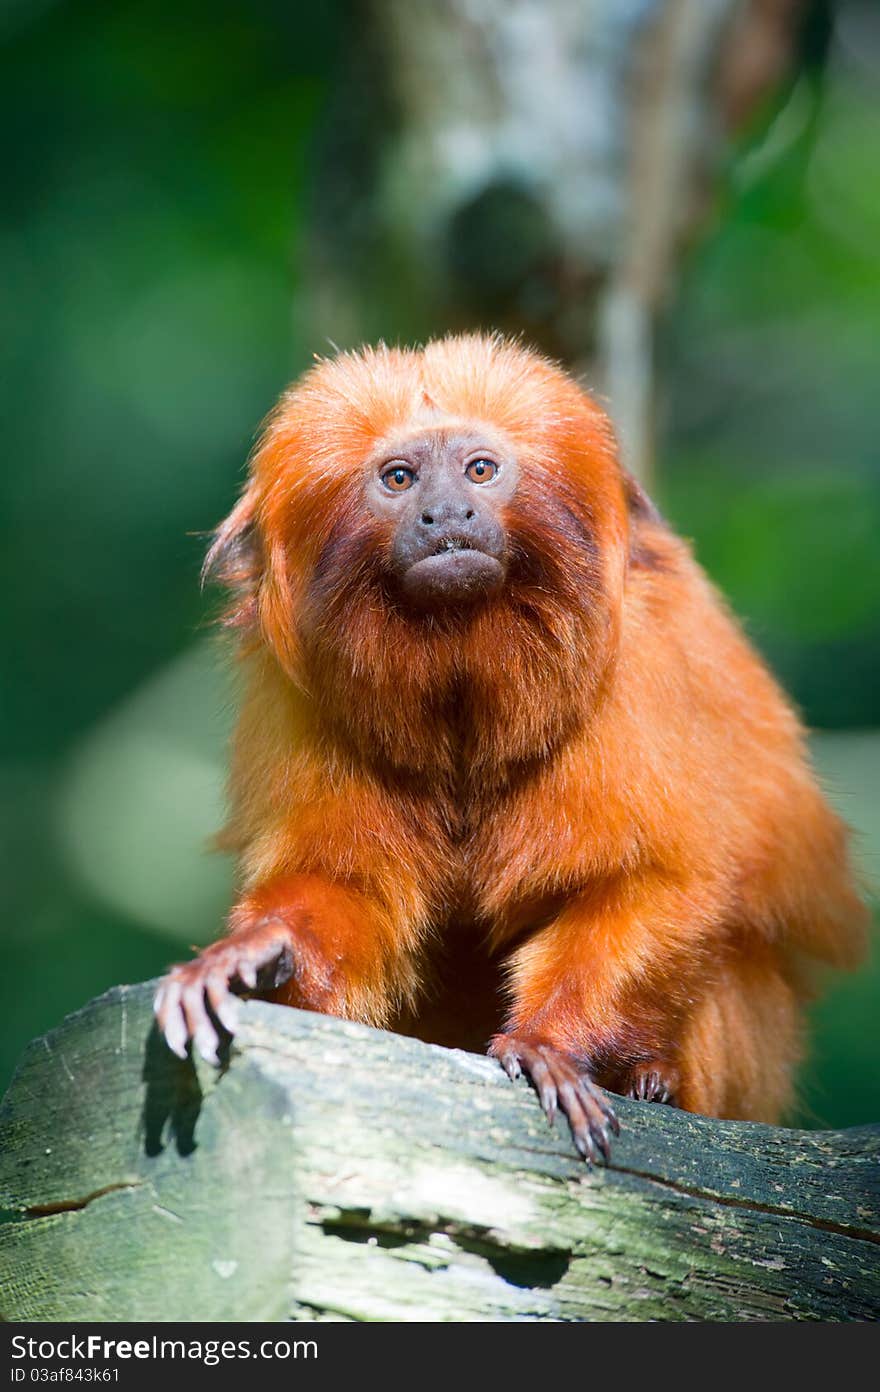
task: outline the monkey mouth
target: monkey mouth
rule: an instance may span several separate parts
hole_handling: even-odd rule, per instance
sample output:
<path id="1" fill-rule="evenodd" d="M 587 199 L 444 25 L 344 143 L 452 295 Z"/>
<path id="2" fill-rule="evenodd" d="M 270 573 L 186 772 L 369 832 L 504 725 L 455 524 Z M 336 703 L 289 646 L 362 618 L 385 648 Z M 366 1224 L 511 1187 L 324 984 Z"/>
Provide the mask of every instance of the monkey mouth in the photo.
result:
<path id="1" fill-rule="evenodd" d="M 431 553 L 410 564 L 401 576 L 403 591 L 410 600 L 423 607 L 433 607 L 472 602 L 488 596 L 501 588 L 505 577 L 505 567 L 497 556 L 476 547 L 468 539 L 453 536 L 443 538 Z"/>

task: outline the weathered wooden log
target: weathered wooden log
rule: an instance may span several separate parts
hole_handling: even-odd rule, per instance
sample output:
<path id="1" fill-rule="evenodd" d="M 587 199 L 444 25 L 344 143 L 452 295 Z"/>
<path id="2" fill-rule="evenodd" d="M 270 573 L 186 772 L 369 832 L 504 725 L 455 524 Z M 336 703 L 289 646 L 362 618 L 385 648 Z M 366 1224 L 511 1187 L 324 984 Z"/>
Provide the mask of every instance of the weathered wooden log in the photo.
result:
<path id="1" fill-rule="evenodd" d="M 511 1085 L 495 1062 L 337 1020 L 252 1001 L 243 1006 L 241 1029 L 221 1070 L 175 1059 L 152 1030 L 150 985 L 116 988 L 28 1047 L 2 1108 L 0 1312 L 5 1320 L 379 1319 L 384 1320 L 868 1320 L 880 1314 L 880 1126 L 823 1134 L 707 1120 L 660 1106 L 620 1101 L 622 1132 L 609 1169 L 590 1172 L 576 1158 L 563 1122 L 548 1129 L 528 1084 Z"/>

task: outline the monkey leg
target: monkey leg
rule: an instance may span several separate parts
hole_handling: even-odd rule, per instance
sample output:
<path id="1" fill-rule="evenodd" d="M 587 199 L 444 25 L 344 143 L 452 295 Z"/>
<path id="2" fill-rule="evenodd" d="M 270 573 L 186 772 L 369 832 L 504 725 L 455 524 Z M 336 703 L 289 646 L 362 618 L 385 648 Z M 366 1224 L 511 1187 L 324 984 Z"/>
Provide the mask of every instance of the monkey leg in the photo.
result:
<path id="1" fill-rule="evenodd" d="M 255 991 L 281 1003 L 380 1025 L 386 1023 L 394 1003 L 413 989 L 413 967 L 403 950 L 393 951 L 392 943 L 401 941 L 385 911 L 368 897 L 312 874 L 275 880 L 247 895 L 231 912 L 228 936 L 205 949 L 193 961 L 174 967 L 161 984 L 153 1004 L 159 1027 L 172 1051 L 185 1058 L 189 1039 L 209 1062 L 218 1062 L 218 1024 L 230 1034 L 235 1032 L 237 1012 L 234 996 Z"/>
<path id="2" fill-rule="evenodd" d="M 751 943 L 723 965 L 719 978 L 686 1022 L 679 1058 L 681 1076 L 680 1105 L 687 1110 L 720 1117 L 778 1123 L 790 1109 L 794 1098 L 793 1072 L 803 1050 L 799 991 L 781 956 L 768 945 Z"/>

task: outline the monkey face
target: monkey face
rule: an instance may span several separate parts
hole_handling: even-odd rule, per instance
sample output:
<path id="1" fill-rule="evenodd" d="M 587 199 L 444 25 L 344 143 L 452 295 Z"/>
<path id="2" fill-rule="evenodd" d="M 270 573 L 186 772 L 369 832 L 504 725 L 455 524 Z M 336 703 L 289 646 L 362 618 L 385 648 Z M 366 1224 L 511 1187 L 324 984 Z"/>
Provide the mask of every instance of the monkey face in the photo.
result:
<path id="1" fill-rule="evenodd" d="M 392 528 L 389 555 L 390 566 L 403 598 L 418 608 L 434 608 L 471 603 L 499 591 L 505 582 L 509 557 L 503 511 L 515 493 L 519 470 L 510 448 L 497 440 L 489 440 L 487 433 L 438 429 L 420 432 L 382 447 L 369 462 L 365 492 L 366 506 L 375 517 Z"/>
<path id="2" fill-rule="evenodd" d="M 204 570 L 227 584 L 233 597 L 226 619 L 268 649 L 295 680 L 318 662 L 338 665 L 342 691 L 352 673 L 394 676 L 399 687 L 442 680 L 443 662 L 475 670 L 496 647 L 525 654 L 530 670 L 544 671 L 539 651 L 551 662 L 588 649 L 597 672 L 613 645 L 627 556 L 627 508 L 612 430 L 605 414 L 565 373 L 519 345 L 477 335 L 436 341 L 419 350 L 367 349 L 320 363 L 282 396 L 254 453 L 245 494 L 216 533 Z"/>

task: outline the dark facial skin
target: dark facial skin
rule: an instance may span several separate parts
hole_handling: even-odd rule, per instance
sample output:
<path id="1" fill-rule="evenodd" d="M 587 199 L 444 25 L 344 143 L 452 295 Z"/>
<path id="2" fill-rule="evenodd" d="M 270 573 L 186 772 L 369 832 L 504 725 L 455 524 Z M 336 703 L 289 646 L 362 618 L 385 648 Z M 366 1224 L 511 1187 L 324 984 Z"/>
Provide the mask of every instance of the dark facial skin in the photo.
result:
<path id="1" fill-rule="evenodd" d="M 506 534 L 501 512 L 515 491 L 519 471 L 510 451 L 480 432 L 434 430 L 407 437 L 385 449 L 372 460 L 365 501 L 375 515 L 394 524 L 390 561 L 404 596 L 416 607 L 435 608 L 473 602 L 498 591 L 503 585 L 507 571 Z"/>

